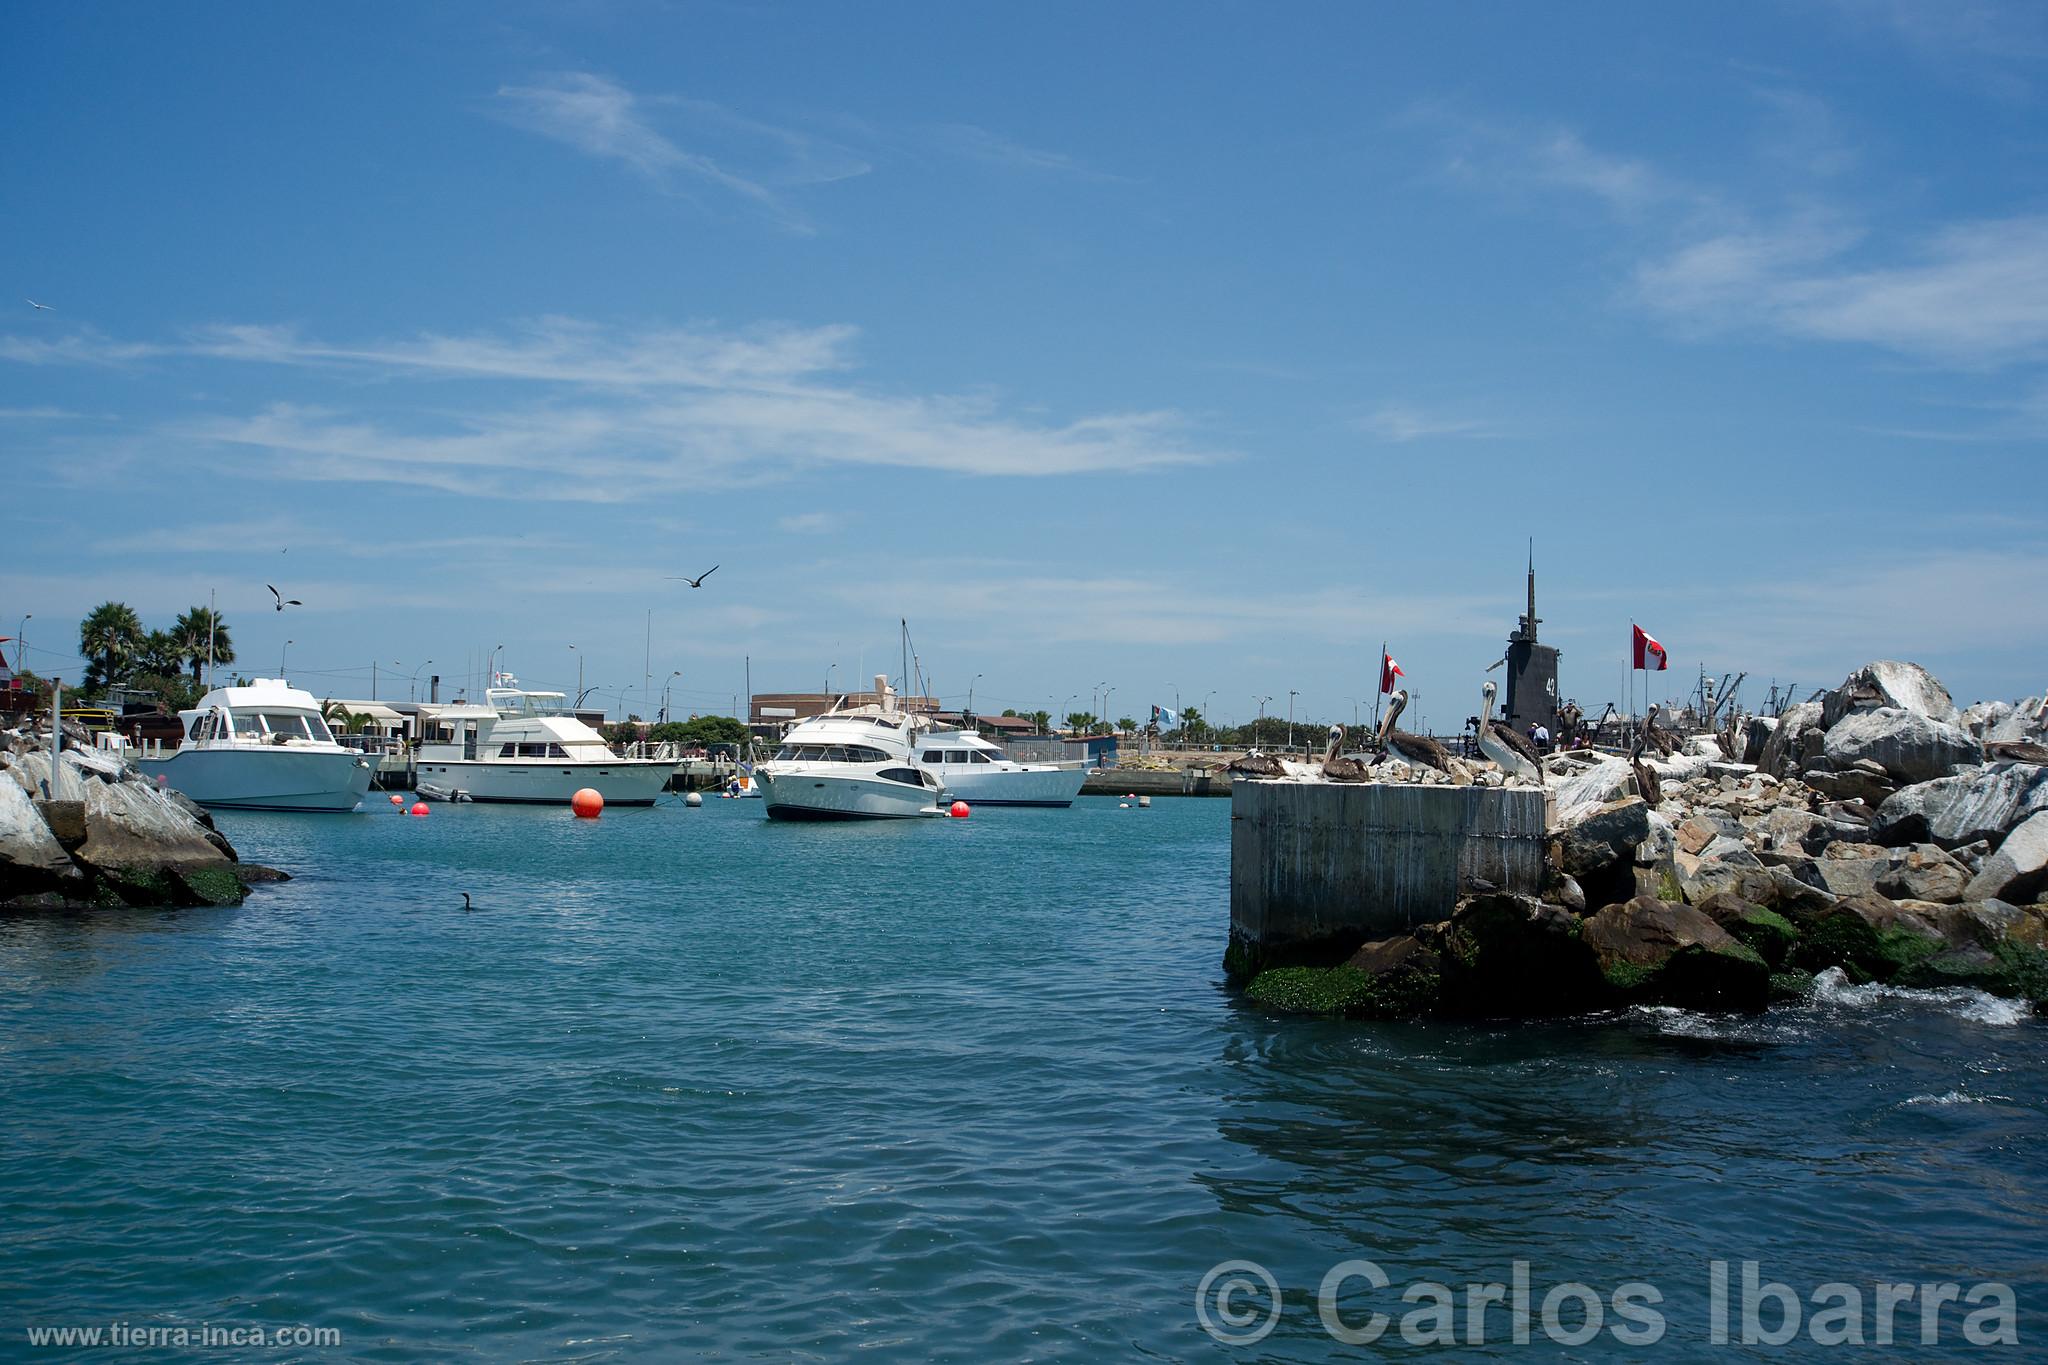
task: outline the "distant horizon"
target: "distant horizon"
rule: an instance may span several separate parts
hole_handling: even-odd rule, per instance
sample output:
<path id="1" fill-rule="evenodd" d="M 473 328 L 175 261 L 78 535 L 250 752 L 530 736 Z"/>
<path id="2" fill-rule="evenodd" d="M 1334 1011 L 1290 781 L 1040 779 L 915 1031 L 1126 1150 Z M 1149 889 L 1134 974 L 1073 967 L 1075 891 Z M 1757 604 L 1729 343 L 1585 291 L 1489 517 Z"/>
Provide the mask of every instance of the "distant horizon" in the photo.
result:
<path id="1" fill-rule="evenodd" d="M 1631 620 L 1671 651 L 1652 697 L 1739 672 L 1752 711 L 1775 682 L 1806 695 L 1881 657 L 1922 663 L 1964 704 L 2048 690 L 2048 163 L 2037 154 L 2048 79 L 2048 11 L 2029 5 L 1832 2 L 1725 13 L 1476 9 L 1462 25 L 1427 11 L 1314 4 L 1263 15 L 1216 7 L 876 13 L 459 3 L 376 15 L 245 6 L 198 12 L 21 9 L 0 58 L 1 139 L 13 193 L 0 312 L 0 432 L 9 452 L 0 635 L 26 623 L 33 672 L 77 677 L 77 622 L 106 599 L 161 627 L 215 590 L 249 676 L 286 671 L 335 696 L 435 672 L 475 691 L 489 653 L 533 686 L 574 692 L 579 669 L 611 713 L 730 713 L 748 689 L 790 691 L 896 669 L 901 617 L 947 704 L 1065 714 L 1108 685 L 1112 718 L 1186 705 L 1238 725 L 1268 696 L 1326 721 L 1371 709 L 1382 640 L 1403 664 L 1415 721 L 1463 720 L 1516 623 L 1533 539 L 1543 640 L 1562 649 L 1560 696 L 1623 705 Z M 305 604 L 274 612 L 267 582 Z"/>

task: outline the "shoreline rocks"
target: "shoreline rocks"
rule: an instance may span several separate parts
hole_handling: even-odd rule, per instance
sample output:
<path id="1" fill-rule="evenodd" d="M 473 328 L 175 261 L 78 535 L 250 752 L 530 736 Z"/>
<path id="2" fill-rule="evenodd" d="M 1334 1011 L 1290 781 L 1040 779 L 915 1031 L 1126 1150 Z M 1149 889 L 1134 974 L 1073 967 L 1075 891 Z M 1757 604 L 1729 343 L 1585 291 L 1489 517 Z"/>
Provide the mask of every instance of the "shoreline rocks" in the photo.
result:
<path id="1" fill-rule="evenodd" d="M 250 884 L 288 879 L 283 872 L 244 864 L 204 811 L 176 792 L 161 791 L 132 772 L 88 750 L 65 750 L 58 771 L 53 774 L 47 750 L 30 747 L 13 735 L 0 750 L 0 912 L 68 910 L 120 906 L 149 907 L 240 905 Z"/>
<path id="2" fill-rule="evenodd" d="M 1775 724 L 1738 727 L 1750 765 L 1682 752 L 1657 764 L 1654 800 L 1643 799 L 1628 763 L 1610 756 L 1559 755 L 1552 759 L 1551 881 L 1540 897 L 1494 894 L 1465 897 L 1448 918 L 1359 948 L 1342 962 L 1290 966 L 1283 981 L 1266 971 L 1244 981 L 1247 1000 L 1283 1010 L 1362 1017 L 1531 1017 L 1652 1004 L 1746 1012 L 1806 992 L 1817 974 L 1838 969 L 1849 982 L 1916 987 L 1961 986 L 2024 999 L 2048 1014 L 2048 765 L 2008 758 L 1985 762 L 1984 734 L 2023 744 L 2048 740 L 2048 718 L 2039 702 L 1983 704 L 1960 713 L 1941 682 L 1913 663 L 1877 661 L 1858 670 L 1821 699 L 1788 707 Z"/>

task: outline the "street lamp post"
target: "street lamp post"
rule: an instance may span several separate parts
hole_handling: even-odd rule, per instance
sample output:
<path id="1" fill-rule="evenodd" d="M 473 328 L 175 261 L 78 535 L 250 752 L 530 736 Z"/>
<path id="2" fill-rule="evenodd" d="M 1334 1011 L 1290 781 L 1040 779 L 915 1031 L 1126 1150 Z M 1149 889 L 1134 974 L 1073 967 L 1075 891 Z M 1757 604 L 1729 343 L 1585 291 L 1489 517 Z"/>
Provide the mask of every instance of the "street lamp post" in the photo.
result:
<path id="1" fill-rule="evenodd" d="M 1298 694 L 1297 690 L 1289 689 L 1289 724 L 1288 751 L 1292 751 L 1294 743 L 1294 701 Z"/>
<path id="2" fill-rule="evenodd" d="M 1109 719 L 1107 713 L 1111 709 L 1110 698 L 1115 689 L 1106 685 L 1102 697 L 1102 704 L 1104 715 L 1100 718 L 1102 723 L 1110 727 L 1112 733 L 1116 733 L 1114 725 Z"/>
<path id="3" fill-rule="evenodd" d="M 286 677 L 286 661 L 289 647 L 295 642 L 288 638 L 281 649 L 279 675 L 281 681 Z"/>
<path id="4" fill-rule="evenodd" d="M 660 714 L 660 723 L 667 723 L 670 702 L 671 690 L 674 679 L 680 676 L 680 670 L 674 670 L 664 684 L 663 703 Z"/>
<path id="5" fill-rule="evenodd" d="M 30 668 L 26 655 L 26 642 L 25 631 L 26 621 L 33 618 L 33 613 L 26 613 L 21 617 L 17 629 L 15 640 L 17 647 L 17 671 Z"/>
<path id="6" fill-rule="evenodd" d="M 409 680 L 408 697 L 409 702 L 416 700 L 416 684 L 419 673 L 426 667 L 431 665 L 435 661 L 428 659 L 415 668 Z"/>
<path id="7" fill-rule="evenodd" d="M 967 710 L 967 714 L 971 717 L 973 710 L 973 694 L 975 685 L 984 674 L 976 673 L 970 683 L 970 687 L 968 695 Z"/>
<path id="8" fill-rule="evenodd" d="M 576 701 L 576 706 L 581 707 L 585 695 L 584 680 L 584 657 L 579 649 L 574 644 L 570 644 L 566 647 L 578 655 L 578 679 Z"/>
<path id="9" fill-rule="evenodd" d="M 1255 699 L 1259 707 L 1258 718 L 1254 728 L 1253 747 L 1257 746 L 1263 723 L 1264 706 L 1273 698 L 1269 696 L 1260 696 Z"/>

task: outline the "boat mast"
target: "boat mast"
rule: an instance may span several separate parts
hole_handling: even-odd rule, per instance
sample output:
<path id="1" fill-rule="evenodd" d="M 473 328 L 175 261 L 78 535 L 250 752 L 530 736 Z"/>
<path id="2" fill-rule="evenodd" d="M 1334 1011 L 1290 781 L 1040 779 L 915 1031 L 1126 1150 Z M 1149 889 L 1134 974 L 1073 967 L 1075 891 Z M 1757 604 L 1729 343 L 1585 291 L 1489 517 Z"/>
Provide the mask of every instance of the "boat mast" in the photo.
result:
<path id="1" fill-rule="evenodd" d="M 207 670 L 206 683 L 208 690 L 212 690 L 214 685 L 214 667 L 215 633 L 217 621 L 217 613 L 215 604 L 216 594 L 214 589 L 209 589 L 209 628 L 207 652 Z"/>

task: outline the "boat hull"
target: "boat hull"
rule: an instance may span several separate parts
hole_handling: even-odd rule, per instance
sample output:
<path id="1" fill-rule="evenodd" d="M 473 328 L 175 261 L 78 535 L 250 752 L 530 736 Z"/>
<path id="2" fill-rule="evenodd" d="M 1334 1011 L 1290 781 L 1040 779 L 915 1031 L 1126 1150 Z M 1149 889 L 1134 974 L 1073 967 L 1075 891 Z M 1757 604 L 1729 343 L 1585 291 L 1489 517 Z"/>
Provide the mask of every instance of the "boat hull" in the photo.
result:
<path id="1" fill-rule="evenodd" d="M 1084 768 L 1041 766 L 1008 769 L 979 764 L 949 765 L 935 768 L 951 796 L 977 806 L 1020 806 L 1069 807 L 1078 796 L 1088 774 Z"/>
<path id="2" fill-rule="evenodd" d="M 664 761 L 626 761 L 580 764 L 424 759 L 418 763 L 415 781 L 447 792 L 461 791 L 474 803 L 566 805 L 575 792 L 587 787 L 597 789 L 608 806 L 650 806 L 665 789 L 675 766 Z"/>
<path id="3" fill-rule="evenodd" d="M 936 803 L 940 793 L 930 788 L 878 778 L 799 771 L 777 773 L 757 768 L 753 785 L 760 790 L 766 815 L 773 820 L 835 820 L 925 818 L 944 814 Z"/>
<path id="4" fill-rule="evenodd" d="M 366 795 L 375 770 L 366 759 L 352 752 L 309 753 L 282 747 L 274 749 L 247 747 L 235 749 L 184 749 L 162 758 L 136 760 L 139 771 L 208 808 L 342 813 L 356 809 Z"/>

